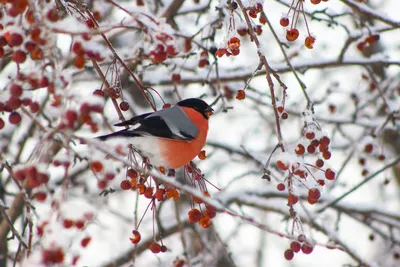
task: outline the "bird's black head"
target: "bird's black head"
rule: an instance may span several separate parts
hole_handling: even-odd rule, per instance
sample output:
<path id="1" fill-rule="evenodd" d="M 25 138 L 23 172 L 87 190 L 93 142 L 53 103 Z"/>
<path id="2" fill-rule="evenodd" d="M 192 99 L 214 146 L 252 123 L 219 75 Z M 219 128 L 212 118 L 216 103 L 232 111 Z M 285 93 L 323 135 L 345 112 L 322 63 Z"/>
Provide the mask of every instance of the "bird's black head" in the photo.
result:
<path id="1" fill-rule="evenodd" d="M 181 101 L 177 103 L 177 105 L 183 107 L 187 107 L 192 108 L 202 114 L 204 118 L 208 119 L 213 113 L 214 110 L 204 101 L 200 99 L 196 98 L 190 98 Z"/>

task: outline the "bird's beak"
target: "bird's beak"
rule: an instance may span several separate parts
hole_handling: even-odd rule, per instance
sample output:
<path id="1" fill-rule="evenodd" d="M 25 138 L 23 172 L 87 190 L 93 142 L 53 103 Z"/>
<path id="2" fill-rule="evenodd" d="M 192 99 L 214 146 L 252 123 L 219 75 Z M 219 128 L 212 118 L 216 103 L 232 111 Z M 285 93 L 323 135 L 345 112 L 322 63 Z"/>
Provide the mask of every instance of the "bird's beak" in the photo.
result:
<path id="1" fill-rule="evenodd" d="M 205 110 L 205 114 L 207 117 L 208 119 L 212 114 L 213 116 L 214 111 L 211 107 Z"/>

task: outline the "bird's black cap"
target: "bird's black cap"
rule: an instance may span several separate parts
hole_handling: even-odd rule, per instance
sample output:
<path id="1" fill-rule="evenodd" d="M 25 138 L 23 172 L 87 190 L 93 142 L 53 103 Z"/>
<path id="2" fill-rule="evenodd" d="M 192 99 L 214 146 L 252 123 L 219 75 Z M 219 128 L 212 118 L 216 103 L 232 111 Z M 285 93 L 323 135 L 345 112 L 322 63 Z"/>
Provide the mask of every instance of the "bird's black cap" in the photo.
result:
<path id="1" fill-rule="evenodd" d="M 204 101 L 200 99 L 196 98 L 190 98 L 181 101 L 177 103 L 178 106 L 185 107 L 193 108 L 195 110 L 199 112 L 207 119 L 212 115 L 214 110 Z"/>

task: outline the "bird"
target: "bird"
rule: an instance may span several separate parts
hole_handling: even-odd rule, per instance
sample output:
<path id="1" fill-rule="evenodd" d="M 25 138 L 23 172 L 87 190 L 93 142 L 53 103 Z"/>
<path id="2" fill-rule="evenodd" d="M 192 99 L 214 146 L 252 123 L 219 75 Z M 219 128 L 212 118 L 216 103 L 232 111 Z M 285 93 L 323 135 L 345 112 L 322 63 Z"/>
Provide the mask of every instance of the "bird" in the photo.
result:
<path id="1" fill-rule="evenodd" d="M 210 105 L 198 98 L 189 98 L 179 102 L 174 106 L 156 111 L 139 115 L 120 123 L 115 124 L 116 127 L 126 126 L 130 127 L 110 134 L 97 137 L 101 141 L 112 139 L 117 139 L 130 144 L 149 160 L 151 165 L 171 169 L 177 169 L 187 164 L 197 156 L 205 145 L 208 132 L 208 126 L 209 118 L 214 112 Z"/>

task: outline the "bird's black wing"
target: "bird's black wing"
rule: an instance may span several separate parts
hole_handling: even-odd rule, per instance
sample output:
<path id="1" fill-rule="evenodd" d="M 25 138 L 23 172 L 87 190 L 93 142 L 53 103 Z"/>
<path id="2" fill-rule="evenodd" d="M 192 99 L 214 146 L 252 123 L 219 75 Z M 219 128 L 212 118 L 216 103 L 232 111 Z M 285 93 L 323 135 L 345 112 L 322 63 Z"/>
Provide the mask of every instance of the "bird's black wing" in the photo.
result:
<path id="1" fill-rule="evenodd" d="M 181 130 L 179 133 L 173 133 L 166 123 L 162 117 L 158 116 L 147 117 L 154 113 L 146 113 L 141 115 L 134 117 L 127 121 L 115 124 L 115 126 L 131 126 L 138 125 L 140 126 L 133 129 L 126 129 L 109 134 L 97 137 L 101 140 L 105 140 L 109 138 L 116 137 L 133 137 L 144 136 L 148 135 L 170 139 L 176 140 L 189 141 L 193 140 L 195 137 Z"/>
<path id="2" fill-rule="evenodd" d="M 181 130 L 178 134 L 172 132 L 170 128 L 168 126 L 163 118 L 158 116 L 152 116 L 144 119 L 139 122 L 140 126 L 134 130 L 134 132 L 140 135 L 149 135 L 170 139 L 177 140 L 190 141 L 194 139 L 196 137 L 182 131 Z"/>

